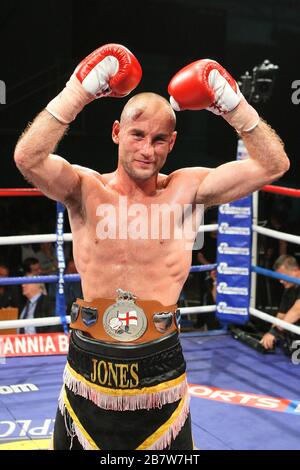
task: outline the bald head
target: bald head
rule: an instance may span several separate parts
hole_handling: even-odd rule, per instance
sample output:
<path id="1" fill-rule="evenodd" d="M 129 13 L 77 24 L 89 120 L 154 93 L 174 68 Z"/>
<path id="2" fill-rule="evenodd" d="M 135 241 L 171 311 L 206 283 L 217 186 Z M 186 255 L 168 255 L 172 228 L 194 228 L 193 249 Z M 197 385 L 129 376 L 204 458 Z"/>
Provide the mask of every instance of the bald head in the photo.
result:
<path id="1" fill-rule="evenodd" d="M 151 115 L 156 115 L 154 114 L 159 112 L 160 116 L 166 115 L 165 116 L 166 121 L 169 122 L 170 132 L 174 132 L 176 125 L 176 117 L 175 113 L 170 104 L 165 98 L 157 94 L 148 92 L 146 93 L 141 93 L 134 96 L 129 100 L 125 106 L 121 115 L 120 122 L 121 125 L 128 122 L 133 122 L 143 117 L 148 118 L 147 117 L 151 118 Z"/>

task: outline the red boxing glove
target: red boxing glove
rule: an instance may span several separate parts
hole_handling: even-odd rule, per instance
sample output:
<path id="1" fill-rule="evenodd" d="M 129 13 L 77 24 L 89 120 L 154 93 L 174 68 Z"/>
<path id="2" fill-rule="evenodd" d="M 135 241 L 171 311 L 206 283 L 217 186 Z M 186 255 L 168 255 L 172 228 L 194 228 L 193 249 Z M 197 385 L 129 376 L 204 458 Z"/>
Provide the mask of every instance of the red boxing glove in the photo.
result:
<path id="1" fill-rule="evenodd" d="M 86 91 L 98 98 L 105 96 L 118 97 L 123 97 L 128 95 L 140 82 L 142 75 L 142 70 L 140 64 L 132 53 L 126 47 L 116 44 L 109 44 L 99 48 L 92 53 L 79 64 L 75 71 L 76 76 Z"/>
<path id="2" fill-rule="evenodd" d="M 171 104 L 174 110 L 178 111 L 187 109 L 192 110 L 199 110 L 206 109 L 211 111 L 216 114 L 221 115 L 239 132 L 252 130 L 256 127 L 259 121 L 259 116 L 252 106 L 248 104 L 242 95 L 236 82 L 226 70 L 219 64 L 215 61 L 208 59 L 204 59 L 192 63 L 179 71 L 172 79 L 168 88 Z"/>
<path id="3" fill-rule="evenodd" d="M 92 53 L 80 63 L 71 77 L 63 91 L 49 103 L 46 109 L 63 124 L 68 124 L 73 121 L 85 105 L 96 99 L 103 97 L 123 97 L 129 94 L 132 90 L 138 86 L 142 76 L 142 70 L 138 61 L 132 53 L 125 47 L 117 44 L 109 44 L 99 48 Z"/>

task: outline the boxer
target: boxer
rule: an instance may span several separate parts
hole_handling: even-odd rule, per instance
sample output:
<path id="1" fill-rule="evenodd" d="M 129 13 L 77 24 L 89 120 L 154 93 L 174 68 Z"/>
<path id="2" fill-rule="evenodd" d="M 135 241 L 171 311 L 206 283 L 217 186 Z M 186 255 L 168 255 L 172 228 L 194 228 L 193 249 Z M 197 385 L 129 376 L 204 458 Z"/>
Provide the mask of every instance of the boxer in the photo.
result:
<path id="1" fill-rule="evenodd" d="M 66 205 L 73 235 L 74 260 L 81 277 L 84 300 L 79 299 L 72 306 L 70 347 L 54 432 L 54 449 L 193 449 L 186 376 L 186 368 L 178 336 L 176 303 L 190 270 L 192 245 L 189 233 L 177 238 L 175 233 L 184 212 L 174 212 L 168 235 L 164 234 L 165 220 L 161 212 L 151 230 L 155 208 L 194 208 L 189 217 L 197 222 L 195 206 L 200 205 L 202 209 L 239 198 L 278 178 L 288 170 L 289 162 L 280 139 L 241 95 L 236 82 L 222 66 L 211 60 L 200 60 L 180 70 L 170 82 L 171 105 L 166 99 L 154 93 L 141 93 L 134 96 L 125 104 L 120 120 L 113 123 L 112 140 L 118 147 L 118 164 L 114 172 L 105 174 L 71 164 L 53 152 L 70 125 L 84 107 L 97 98 L 123 98 L 137 87 L 141 78 L 141 67 L 131 52 L 121 45 L 106 45 L 96 50 L 78 66 L 63 91 L 51 101 L 20 138 L 14 156 L 16 164 L 23 175 L 49 197 Z M 200 167 L 179 169 L 167 176 L 160 172 L 174 146 L 177 137 L 175 110 L 210 110 L 221 115 L 241 135 L 250 154 L 249 160 L 226 163 L 214 169 Z M 97 163 L 108 156 L 95 149 Z M 122 211 L 125 204 L 127 209 L 125 221 Z"/>

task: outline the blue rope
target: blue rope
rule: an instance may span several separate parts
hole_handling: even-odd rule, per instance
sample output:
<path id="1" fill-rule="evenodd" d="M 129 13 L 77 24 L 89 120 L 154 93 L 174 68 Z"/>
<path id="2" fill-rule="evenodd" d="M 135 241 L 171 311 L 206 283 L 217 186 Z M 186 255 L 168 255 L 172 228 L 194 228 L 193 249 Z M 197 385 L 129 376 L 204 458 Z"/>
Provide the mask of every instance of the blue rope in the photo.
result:
<path id="1" fill-rule="evenodd" d="M 280 280 L 282 280 L 295 284 L 300 285 L 300 279 L 298 278 L 286 275 L 267 269 L 255 266 L 252 266 L 252 271 L 262 275 Z"/>
<path id="2" fill-rule="evenodd" d="M 202 265 L 192 266 L 190 270 L 191 274 L 193 272 L 200 272 L 211 271 L 217 268 L 217 264 L 210 264 L 206 265 Z"/>
<path id="3" fill-rule="evenodd" d="M 42 283 L 56 283 L 60 280 L 58 275 L 48 275 L 46 276 L 36 276 L 32 277 L 28 276 L 24 277 L 16 277 L 0 278 L 0 286 L 17 285 L 25 284 Z M 64 275 L 64 282 L 80 282 L 80 274 L 70 274 L 68 275 Z"/>
<path id="4" fill-rule="evenodd" d="M 49 276 L 20 277 L 16 277 L 0 278 L 0 286 L 16 285 L 36 283 L 56 283 L 60 280 L 58 275 L 47 275 Z M 255 266 L 252 266 L 252 271 L 257 273 L 263 275 L 277 279 L 281 279 L 295 284 L 300 285 L 300 279 L 282 274 L 263 268 Z M 215 263 L 210 265 L 192 266 L 190 272 L 199 272 L 208 271 L 216 269 L 217 265 Z M 81 280 L 79 274 L 69 274 L 63 276 L 64 282 L 80 282 Z"/>
<path id="5" fill-rule="evenodd" d="M 44 284 L 53 283 L 57 283 L 60 279 L 59 275 L 45 275 L 41 276 L 28 277 L 30 276 L 22 277 L 16 277 L 0 278 L 0 286 L 16 285 L 38 283 L 46 283 Z M 201 272 L 210 271 L 216 269 L 217 265 L 215 264 L 210 264 L 206 265 L 192 266 L 189 272 Z M 69 274 L 67 275 L 63 275 L 64 282 L 81 282 L 80 274 Z"/>

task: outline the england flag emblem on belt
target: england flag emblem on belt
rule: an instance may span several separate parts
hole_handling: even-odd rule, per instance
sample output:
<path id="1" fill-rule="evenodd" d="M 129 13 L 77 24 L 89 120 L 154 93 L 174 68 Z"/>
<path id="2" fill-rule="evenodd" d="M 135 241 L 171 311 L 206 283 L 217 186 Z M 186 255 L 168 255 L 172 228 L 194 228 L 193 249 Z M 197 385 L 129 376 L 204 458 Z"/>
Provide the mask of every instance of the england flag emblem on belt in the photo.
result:
<path id="1" fill-rule="evenodd" d="M 145 313 L 139 306 L 135 304 L 135 298 L 131 295 L 125 296 L 122 290 L 122 295 L 119 295 L 116 303 L 112 305 L 104 312 L 103 319 L 103 326 L 107 334 L 118 341 L 125 342 L 131 342 L 141 337 L 147 329 L 147 319 Z"/>

